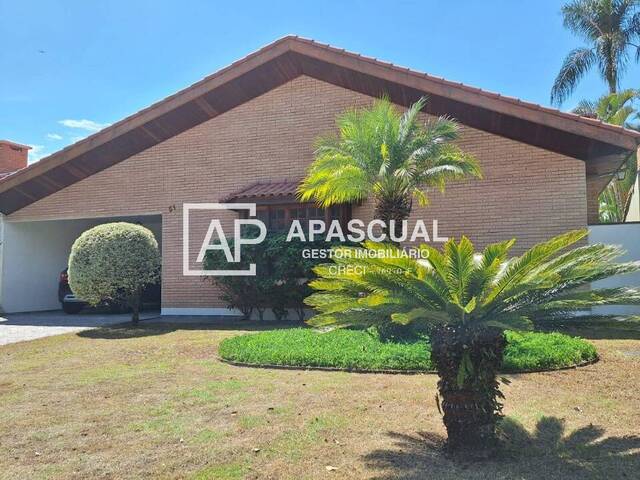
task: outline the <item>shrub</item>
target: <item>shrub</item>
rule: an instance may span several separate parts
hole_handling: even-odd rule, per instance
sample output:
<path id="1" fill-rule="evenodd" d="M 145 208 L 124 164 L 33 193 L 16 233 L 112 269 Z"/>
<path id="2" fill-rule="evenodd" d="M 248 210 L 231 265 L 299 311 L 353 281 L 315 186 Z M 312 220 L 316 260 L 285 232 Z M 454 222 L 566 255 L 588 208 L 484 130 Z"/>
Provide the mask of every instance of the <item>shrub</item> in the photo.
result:
<path id="1" fill-rule="evenodd" d="M 151 231 L 141 226 L 122 222 L 99 225 L 86 231 L 74 242 L 69 260 L 69 285 L 75 295 L 93 305 L 106 301 L 126 301 L 132 309 L 132 320 L 135 324 L 139 319 L 139 311 L 142 290 L 148 285 L 158 282 L 160 274 L 160 255 L 157 242 Z"/>
<path id="2" fill-rule="evenodd" d="M 259 319 L 263 320 L 266 309 L 271 308 L 277 320 L 285 320 L 288 316 L 288 311 L 293 310 L 300 321 L 304 320 L 305 310 L 304 299 L 312 293 L 307 281 L 314 278 L 313 268 L 326 260 L 304 258 L 303 249 L 329 249 L 333 244 L 322 241 L 305 242 L 295 239 L 287 242 L 285 233 L 270 233 L 260 245 L 243 245 L 241 263 L 229 263 L 223 253 L 217 250 L 209 250 L 205 256 L 204 267 L 211 270 L 220 269 L 246 269 L 252 263 L 256 264 L 257 276 L 217 276 L 207 277 L 221 289 L 222 297 L 229 308 L 240 310 L 245 318 L 249 318 L 253 311 L 257 311 Z M 233 251 L 233 239 L 229 239 L 229 245 Z M 245 237 L 250 237 L 250 233 L 244 233 Z"/>

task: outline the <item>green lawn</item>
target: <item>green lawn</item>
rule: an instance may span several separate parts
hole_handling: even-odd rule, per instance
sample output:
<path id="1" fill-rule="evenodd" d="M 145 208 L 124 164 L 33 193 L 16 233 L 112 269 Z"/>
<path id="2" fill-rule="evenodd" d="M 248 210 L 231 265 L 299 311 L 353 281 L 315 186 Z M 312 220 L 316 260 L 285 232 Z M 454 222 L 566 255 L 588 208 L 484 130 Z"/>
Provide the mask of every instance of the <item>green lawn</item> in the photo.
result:
<path id="1" fill-rule="evenodd" d="M 367 331 L 345 329 L 322 333 L 306 328 L 292 328 L 244 335 L 227 339 L 220 344 L 220 358 L 235 362 L 256 365 L 268 365 L 336 368 L 373 371 L 388 370 L 411 371 L 433 371 L 430 355 L 430 346 L 427 340 L 406 341 L 401 343 L 385 342 Z M 524 333 L 508 332 L 503 371 L 508 372 L 519 372 L 558 369 L 596 360 L 597 356 L 595 347 L 587 341 L 559 333 L 542 333 L 530 332 Z"/>
<path id="2" fill-rule="evenodd" d="M 445 431 L 434 399 L 437 379 L 436 375 L 395 375 L 237 367 L 218 361 L 219 347 L 224 340 L 267 327 L 246 322 L 187 326 L 145 322 L 138 328 L 114 327 L 52 337 L 0 347 L 0 479 L 58 480 L 77 479 L 284 480 L 341 479 L 419 480 L 516 479 L 585 480 L 609 478 L 636 478 L 640 467 L 640 342 L 635 335 L 622 339 L 617 331 L 610 339 L 603 332 L 593 336 L 601 361 L 582 368 L 552 372 L 509 375 L 512 384 L 505 386 L 505 449 L 498 459 L 477 463 L 450 458 L 441 451 Z"/>

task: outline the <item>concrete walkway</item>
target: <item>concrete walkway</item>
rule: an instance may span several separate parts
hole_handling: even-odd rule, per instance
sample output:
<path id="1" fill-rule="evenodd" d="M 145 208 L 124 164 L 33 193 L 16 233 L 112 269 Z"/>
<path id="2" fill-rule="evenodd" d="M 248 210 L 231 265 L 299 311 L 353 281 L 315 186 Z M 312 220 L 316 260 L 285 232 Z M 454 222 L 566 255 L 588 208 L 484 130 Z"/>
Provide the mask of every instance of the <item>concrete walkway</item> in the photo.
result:
<path id="1" fill-rule="evenodd" d="M 103 326 L 127 322 L 131 319 L 129 314 L 80 313 L 72 316 L 61 311 L 49 311 L 47 312 L 36 312 L 12 314 L 5 314 L 0 317 L 0 345 L 8 344 L 61 334 L 86 330 Z M 159 316 L 159 312 L 145 312 L 140 315 L 141 320 L 154 318 Z"/>

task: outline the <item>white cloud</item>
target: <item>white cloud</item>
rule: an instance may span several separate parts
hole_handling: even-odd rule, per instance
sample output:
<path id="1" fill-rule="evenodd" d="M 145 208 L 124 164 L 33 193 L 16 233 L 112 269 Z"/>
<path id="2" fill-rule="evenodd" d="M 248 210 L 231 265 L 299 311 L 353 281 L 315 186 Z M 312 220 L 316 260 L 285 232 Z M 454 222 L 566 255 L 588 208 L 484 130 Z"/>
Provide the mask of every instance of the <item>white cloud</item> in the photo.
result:
<path id="1" fill-rule="evenodd" d="M 38 161 L 42 158 L 50 154 L 50 153 L 46 151 L 44 146 L 40 145 L 31 145 L 31 149 L 28 153 L 28 163 L 30 164 Z"/>
<path id="2" fill-rule="evenodd" d="M 61 140 L 64 138 L 60 135 L 55 133 L 49 133 L 45 136 L 49 139 L 54 140 Z"/>
<path id="3" fill-rule="evenodd" d="M 69 128 L 79 129 L 86 130 L 92 132 L 96 132 L 110 125 L 111 124 L 105 123 L 100 123 L 90 120 L 84 119 L 80 120 L 68 119 L 57 122 Z"/>

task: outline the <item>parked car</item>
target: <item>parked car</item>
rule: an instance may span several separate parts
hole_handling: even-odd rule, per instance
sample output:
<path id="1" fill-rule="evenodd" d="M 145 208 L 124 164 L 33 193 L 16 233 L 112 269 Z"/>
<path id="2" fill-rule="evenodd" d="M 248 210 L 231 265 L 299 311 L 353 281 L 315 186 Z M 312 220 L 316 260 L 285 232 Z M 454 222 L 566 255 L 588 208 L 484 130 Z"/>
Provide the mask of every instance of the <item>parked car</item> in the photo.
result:
<path id="1" fill-rule="evenodd" d="M 74 295 L 69 285 L 68 278 L 68 269 L 66 268 L 59 274 L 58 289 L 58 298 L 64 312 L 68 314 L 77 314 L 89 304 Z M 159 308 L 161 300 L 161 286 L 159 282 L 148 286 L 143 292 L 142 297 L 142 302 L 141 311 L 144 307 L 151 308 Z M 129 308 L 121 302 L 105 302 L 104 307 L 113 313 L 123 313 Z"/>

